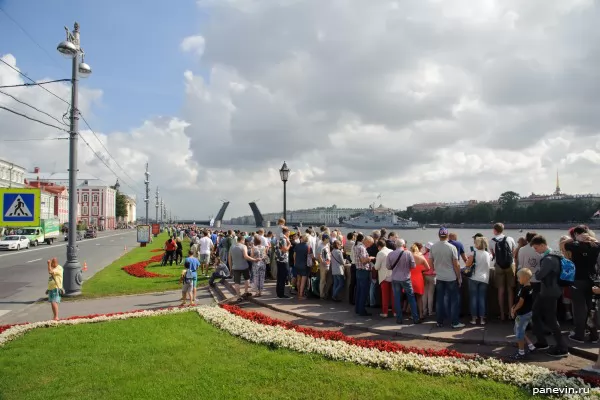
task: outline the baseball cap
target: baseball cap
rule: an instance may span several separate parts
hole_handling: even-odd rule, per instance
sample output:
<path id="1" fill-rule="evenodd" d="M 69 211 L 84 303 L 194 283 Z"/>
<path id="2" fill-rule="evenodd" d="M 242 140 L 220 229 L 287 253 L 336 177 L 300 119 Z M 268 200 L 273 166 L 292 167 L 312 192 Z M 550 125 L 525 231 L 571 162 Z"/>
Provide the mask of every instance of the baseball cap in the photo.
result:
<path id="1" fill-rule="evenodd" d="M 430 250 L 433 245 L 433 243 L 432 242 L 428 242 L 425 246 L 426 249 Z"/>
<path id="2" fill-rule="evenodd" d="M 474 239 L 479 237 L 483 237 L 485 236 L 481 233 L 476 233 L 472 238 Z"/>
<path id="3" fill-rule="evenodd" d="M 322 240 L 330 239 L 329 235 L 325 234 L 322 235 Z"/>
<path id="4" fill-rule="evenodd" d="M 441 236 L 448 236 L 449 233 L 447 228 L 443 227 L 442 226 L 439 230 L 439 231 L 438 235 Z"/>

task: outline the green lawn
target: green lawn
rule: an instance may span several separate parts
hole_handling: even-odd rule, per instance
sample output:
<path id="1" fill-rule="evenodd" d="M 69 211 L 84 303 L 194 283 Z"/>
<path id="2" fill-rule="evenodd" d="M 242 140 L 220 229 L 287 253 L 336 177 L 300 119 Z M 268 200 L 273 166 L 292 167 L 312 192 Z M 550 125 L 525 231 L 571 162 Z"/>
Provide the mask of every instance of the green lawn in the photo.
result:
<path id="1" fill-rule="evenodd" d="M 249 343 L 220 331 L 203 321 L 195 312 L 175 315 L 35 330 L 0 349 L 0 399 L 14 400 L 61 398 L 84 399 L 222 399 L 226 400 L 241 399 L 370 399 L 521 399 L 530 398 L 527 393 L 515 387 L 481 379 L 433 377 L 411 372 L 387 371 L 327 360 L 323 358 Z"/>
<path id="2" fill-rule="evenodd" d="M 145 260 L 162 253 L 152 252 L 152 250 L 162 248 L 168 237 L 166 233 L 158 236 L 153 242 L 145 247 L 137 247 L 126 254 L 93 276 L 83 284 L 83 294 L 76 299 L 91 298 L 115 295 L 135 294 L 180 289 L 181 285 L 178 280 L 184 266 L 171 266 L 161 267 L 159 262 L 152 264 L 145 269 L 148 271 L 168 275 L 173 278 L 140 278 L 132 276 L 123 271 L 121 267 Z M 189 241 L 186 237 L 183 244 L 184 258 L 189 250 Z M 207 278 L 198 277 L 198 285 L 200 286 L 207 282 Z"/>

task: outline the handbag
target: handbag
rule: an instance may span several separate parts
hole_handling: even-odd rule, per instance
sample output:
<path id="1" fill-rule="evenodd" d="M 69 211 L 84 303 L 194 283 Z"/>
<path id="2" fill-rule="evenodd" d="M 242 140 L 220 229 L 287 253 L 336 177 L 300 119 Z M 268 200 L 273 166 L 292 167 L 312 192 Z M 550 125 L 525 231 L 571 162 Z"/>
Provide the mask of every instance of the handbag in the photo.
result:
<path id="1" fill-rule="evenodd" d="M 400 254 L 397 259 L 394 263 L 392 267 L 390 268 L 388 267 L 389 270 L 394 270 L 394 269 L 402 257 L 404 252 L 404 250 L 403 249 L 400 253 Z"/>
<path id="2" fill-rule="evenodd" d="M 60 296 L 64 296 L 65 292 L 63 288 L 59 286 L 54 276 L 55 275 L 51 275 L 51 276 L 54 281 L 56 285 Z M 45 291 L 46 295 L 48 295 L 50 291 L 48 290 Z"/>
<path id="3" fill-rule="evenodd" d="M 473 263 L 470 267 L 466 267 L 462 272 L 462 273 L 465 277 L 470 278 L 473 276 L 476 266 L 476 249 L 473 254 Z"/>

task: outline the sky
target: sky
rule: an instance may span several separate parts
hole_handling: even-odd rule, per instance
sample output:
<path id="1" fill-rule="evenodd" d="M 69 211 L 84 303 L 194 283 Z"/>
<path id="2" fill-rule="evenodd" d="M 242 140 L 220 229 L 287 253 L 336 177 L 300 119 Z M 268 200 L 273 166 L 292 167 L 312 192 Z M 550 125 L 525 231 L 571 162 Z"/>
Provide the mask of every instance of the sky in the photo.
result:
<path id="1" fill-rule="evenodd" d="M 0 38 L 0 57 L 35 80 L 69 78 L 71 64 L 56 52 L 56 45 L 65 38 L 63 26 L 80 22 L 82 46 L 94 73 L 80 84 L 80 110 L 95 133 L 82 126 L 81 135 L 99 156 L 79 141 L 79 170 L 112 182 L 118 177 L 125 191 L 142 193 L 145 164 L 150 164 L 152 194 L 157 187 L 174 216 L 203 220 L 218 211 L 222 198 L 231 202 L 225 218 L 251 214 L 247 203 L 256 199 L 262 212 L 282 211 L 283 192 L 278 170 L 285 160 L 292 171 L 287 186 L 287 210 L 336 204 L 340 207 L 367 207 L 381 194 L 383 205 L 399 209 L 421 202 L 497 199 L 503 191 L 513 190 L 523 195 L 553 192 L 558 170 L 563 193 L 597 193 L 600 163 L 600 32 L 596 29 L 600 8 L 593 0 L 482 0 L 477 2 L 462 0 L 353 1 L 349 0 L 256 0 L 144 1 L 69 1 L 0 0 Z M 53 139 L 65 133 L 0 110 L 0 156 L 32 170 L 35 165 L 46 171 L 65 172 L 68 165 L 68 142 L 63 140 L 9 141 L 16 139 Z M 37 87 L 0 89 L 60 119 L 68 105 Z M 0 105 L 55 124 L 54 120 L 0 93 Z M 23 83 L 24 77 L 0 63 L 0 85 Z M 45 86 L 64 99 L 70 99 L 70 85 L 58 83 Z M 143 201 L 138 202 L 138 215 L 143 215 Z"/>

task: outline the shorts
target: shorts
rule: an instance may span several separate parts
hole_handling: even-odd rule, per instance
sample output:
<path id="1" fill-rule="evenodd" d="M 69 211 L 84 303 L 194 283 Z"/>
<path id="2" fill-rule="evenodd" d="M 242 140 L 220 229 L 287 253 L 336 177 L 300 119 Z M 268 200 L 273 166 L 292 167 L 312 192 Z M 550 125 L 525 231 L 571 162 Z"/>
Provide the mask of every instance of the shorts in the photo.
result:
<path id="1" fill-rule="evenodd" d="M 516 316 L 514 330 L 515 336 L 518 341 L 525 339 L 525 333 L 527 326 L 532 320 L 532 312 L 530 312 L 525 314 Z"/>
<path id="2" fill-rule="evenodd" d="M 59 303 L 61 302 L 61 298 L 60 294 L 59 289 L 53 289 L 48 291 L 48 302 L 53 303 Z"/>
<path id="3" fill-rule="evenodd" d="M 496 288 L 505 288 L 503 287 L 513 288 L 516 286 L 516 282 L 515 263 L 511 267 L 504 269 L 496 265 L 494 267 L 495 272 L 494 275 L 494 284 Z"/>
<path id="4" fill-rule="evenodd" d="M 183 284 L 182 289 L 182 293 L 187 294 L 192 293 L 193 285 L 193 280 L 192 282 L 188 282 Z"/>
<path id="5" fill-rule="evenodd" d="M 295 267 L 296 273 L 297 276 L 306 277 L 308 276 L 308 267 Z"/>
<path id="6" fill-rule="evenodd" d="M 197 277 L 193 277 L 192 280 L 192 286 L 193 288 L 197 288 L 197 283 L 198 279 Z"/>
<path id="7" fill-rule="evenodd" d="M 245 280 L 249 280 L 250 278 L 250 276 L 249 269 L 246 269 L 242 270 L 235 270 L 233 271 L 234 281 L 235 284 L 240 284 L 241 282 L 241 277 L 243 276 Z"/>
<path id="8" fill-rule="evenodd" d="M 210 255 L 208 254 L 200 254 L 199 259 L 200 263 L 202 264 L 206 264 L 210 262 Z"/>

